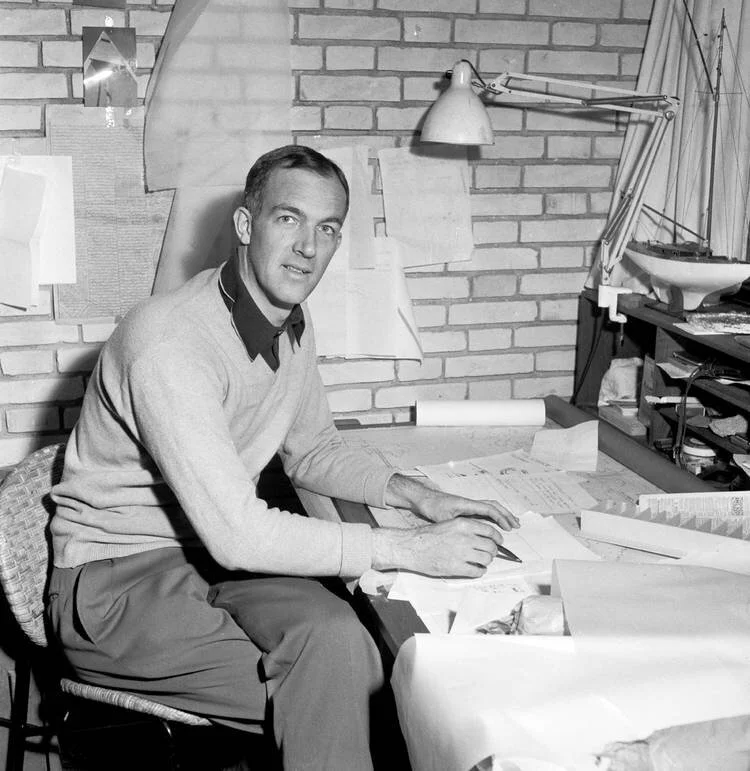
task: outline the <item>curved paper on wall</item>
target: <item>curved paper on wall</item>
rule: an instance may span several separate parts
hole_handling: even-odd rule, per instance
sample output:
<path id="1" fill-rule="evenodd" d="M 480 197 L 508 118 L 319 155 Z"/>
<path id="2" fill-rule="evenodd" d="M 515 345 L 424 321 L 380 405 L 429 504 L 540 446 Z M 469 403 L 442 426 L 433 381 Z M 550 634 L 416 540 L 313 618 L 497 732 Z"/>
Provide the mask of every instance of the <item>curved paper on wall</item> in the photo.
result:
<path id="1" fill-rule="evenodd" d="M 260 154 L 291 141 L 291 108 L 292 88 L 288 8 L 285 0 L 181 0 L 174 7 L 147 90 L 144 148 L 147 189 L 151 191 L 189 186 L 242 185 L 248 169 Z"/>

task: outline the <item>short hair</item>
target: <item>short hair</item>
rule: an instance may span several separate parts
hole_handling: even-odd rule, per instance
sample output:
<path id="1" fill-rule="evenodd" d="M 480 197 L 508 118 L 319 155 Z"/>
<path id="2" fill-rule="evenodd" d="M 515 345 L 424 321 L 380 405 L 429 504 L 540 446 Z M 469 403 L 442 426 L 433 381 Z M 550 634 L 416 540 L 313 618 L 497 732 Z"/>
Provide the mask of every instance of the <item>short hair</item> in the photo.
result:
<path id="1" fill-rule="evenodd" d="M 303 169 L 317 174 L 322 177 L 336 179 L 341 183 L 345 193 L 346 205 L 345 214 L 348 210 L 350 194 L 348 182 L 343 172 L 337 164 L 322 154 L 311 148 L 301 145 L 286 145 L 267 152 L 256 160 L 247 175 L 243 198 L 243 204 L 254 217 L 260 213 L 265 188 L 272 173 L 277 169 Z"/>

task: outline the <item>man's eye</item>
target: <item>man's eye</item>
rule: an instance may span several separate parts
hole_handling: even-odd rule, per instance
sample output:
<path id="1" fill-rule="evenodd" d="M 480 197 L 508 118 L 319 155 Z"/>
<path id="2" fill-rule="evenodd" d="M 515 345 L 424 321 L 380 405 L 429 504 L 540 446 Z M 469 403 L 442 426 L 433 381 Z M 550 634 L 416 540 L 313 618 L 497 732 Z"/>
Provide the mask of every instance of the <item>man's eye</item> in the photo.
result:
<path id="1" fill-rule="evenodd" d="M 295 218 L 291 215 L 282 215 L 279 217 L 279 221 L 286 224 L 290 224 L 296 222 Z"/>
<path id="2" fill-rule="evenodd" d="M 322 225 L 321 230 L 327 235 L 333 237 L 337 234 L 337 230 L 334 226 L 330 225 Z"/>

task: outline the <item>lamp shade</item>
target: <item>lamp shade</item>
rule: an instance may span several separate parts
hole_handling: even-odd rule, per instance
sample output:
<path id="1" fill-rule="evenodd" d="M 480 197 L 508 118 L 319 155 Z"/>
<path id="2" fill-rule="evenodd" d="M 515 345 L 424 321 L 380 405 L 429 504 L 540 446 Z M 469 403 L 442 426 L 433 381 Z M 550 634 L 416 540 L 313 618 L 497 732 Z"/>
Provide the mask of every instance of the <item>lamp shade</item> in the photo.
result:
<path id="1" fill-rule="evenodd" d="M 437 142 L 462 145 L 491 145 L 494 141 L 492 129 L 486 108 L 473 89 L 471 65 L 464 61 L 460 61 L 454 66 L 449 87 L 437 100 L 430 109 L 422 128 L 421 142 Z"/>

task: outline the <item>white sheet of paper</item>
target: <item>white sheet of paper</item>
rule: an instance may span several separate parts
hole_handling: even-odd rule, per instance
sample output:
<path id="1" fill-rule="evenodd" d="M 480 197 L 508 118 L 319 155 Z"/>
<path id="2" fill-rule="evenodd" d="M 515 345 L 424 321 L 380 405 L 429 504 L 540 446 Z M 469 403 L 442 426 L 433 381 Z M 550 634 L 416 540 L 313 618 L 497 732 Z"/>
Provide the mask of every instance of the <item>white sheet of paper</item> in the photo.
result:
<path id="1" fill-rule="evenodd" d="M 0 285 L 0 302 L 24 308 L 38 304 L 39 267 L 40 263 L 39 238 L 46 182 L 43 175 L 22 170 L 14 165 L 6 165 L 0 179 L 0 272 L 4 278 Z"/>
<path id="2" fill-rule="evenodd" d="M 530 455 L 562 470 L 574 471 L 595 472 L 597 468 L 598 448 L 598 421 L 592 420 L 564 429 L 542 429 L 535 434 Z"/>
<path id="3" fill-rule="evenodd" d="M 465 588 L 460 597 L 450 629 L 450 634 L 474 634 L 479 626 L 494 620 L 501 620 L 509 616 L 513 609 L 528 596 L 540 593 L 539 588 L 522 578 L 510 578 L 484 587 L 472 588 Z"/>
<path id="4" fill-rule="evenodd" d="M 75 231 L 73 185 L 72 158 L 68 156 L 53 156 L 26 155 L 22 156 L 0 156 L 0 177 L 3 169 L 9 166 L 24 171 L 44 176 L 45 184 L 42 210 L 40 214 L 39 247 L 39 284 L 75 283 L 76 277 Z"/>
<path id="5" fill-rule="evenodd" d="M 318 355 L 326 357 L 408 359 L 422 361 L 422 350 L 404 275 L 390 239 L 379 238 L 373 240 L 376 262 L 374 268 L 350 269 L 337 253 L 320 282 L 307 301 L 314 324 Z"/>
<path id="6" fill-rule="evenodd" d="M 648 656 L 641 641 L 630 638 L 594 638 L 582 653 L 572 637 L 536 636 L 433 635 L 417 635 L 403 645 L 396 659 L 391 683 L 414 771 L 468 769 L 485 757 L 524 758 L 537 763 L 522 768 L 542 768 L 544 763 L 557 763 L 567 769 L 597 770 L 595 756 L 609 741 L 636 740 L 667 726 L 750 713 L 750 668 L 745 647 L 688 638 L 649 638 Z M 549 719 L 558 721 L 551 729 Z"/>
<path id="7" fill-rule="evenodd" d="M 371 174 L 368 163 L 369 151 L 366 146 L 358 145 L 338 148 L 327 148 L 322 151 L 324 155 L 337 164 L 343 172 L 349 185 L 350 197 L 349 210 L 342 231 L 342 240 L 335 257 L 335 262 L 343 269 L 367 269 L 375 267 L 376 262 L 374 244 L 374 213 L 371 190 Z"/>
<path id="8" fill-rule="evenodd" d="M 497 501 L 517 515 L 529 510 L 545 514 L 565 513 L 591 506 L 596 502 L 578 483 L 564 472 L 548 472 L 536 474 L 510 474 L 497 476 L 487 471 L 477 460 L 451 462 L 434 466 L 417 466 L 420 470 L 444 491 L 474 499 L 488 499 Z"/>
<path id="9" fill-rule="evenodd" d="M 618 562 L 591 562 L 556 560 L 553 569 L 552 593 L 562 598 L 568 627 L 573 637 L 630 636 L 651 638 L 657 636 L 699 638 L 718 636 L 728 639 L 741 637 L 750 645 L 750 577 L 711 568 L 676 564 L 630 564 Z"/>
<path id="10" fill-rule="evenodd" d="M 470 260 L 473 248 L 473 241 L 469 192 L 469 171 L 464 147 L 458 150 L 453 158 L 444 158 L 415 154 L 410 148 L 387 148 L 378 152 L 382 180 L 387 234 L 403 245 L 402 259 L 404 268 L 423 265 Z"/>
<path id="11" fill-rule="evenodd" d="M 585 538 L 647 551 L 671 557 L 681 558 L 694 553 L 714 552 L 718 555 L 725 546 L 735 552 L 744 550 L 750 556 L 750 542 L 686 528 L 638 519 L 632 517 L 589 510 L 581 510 L 581 535 Z"/>

